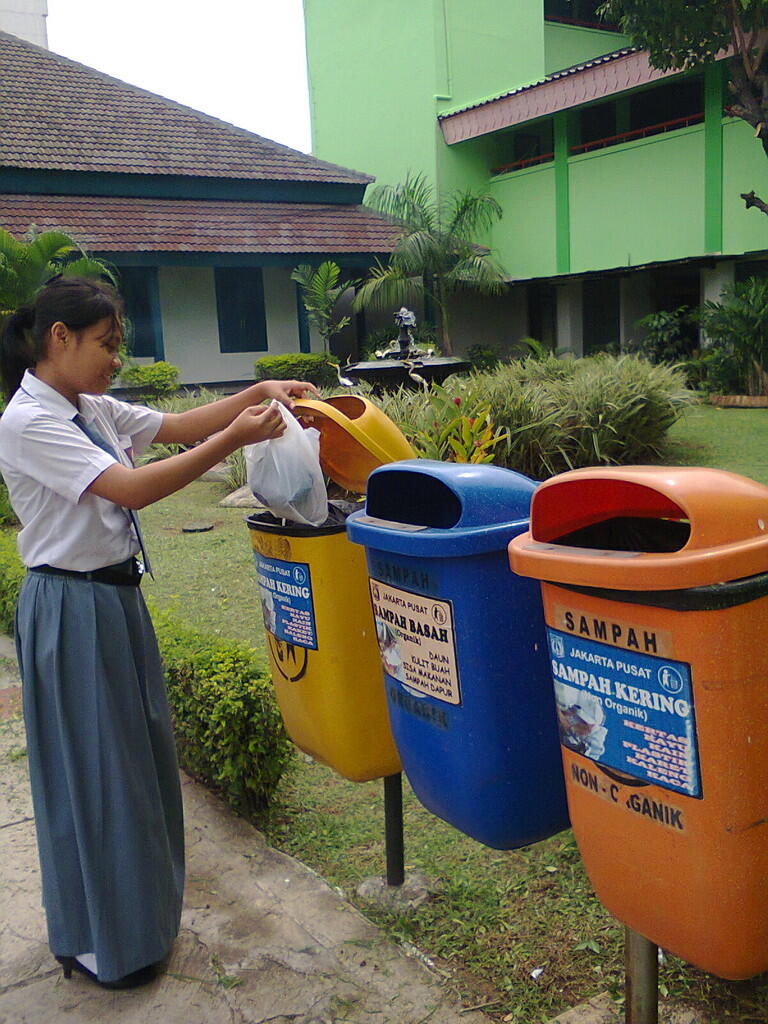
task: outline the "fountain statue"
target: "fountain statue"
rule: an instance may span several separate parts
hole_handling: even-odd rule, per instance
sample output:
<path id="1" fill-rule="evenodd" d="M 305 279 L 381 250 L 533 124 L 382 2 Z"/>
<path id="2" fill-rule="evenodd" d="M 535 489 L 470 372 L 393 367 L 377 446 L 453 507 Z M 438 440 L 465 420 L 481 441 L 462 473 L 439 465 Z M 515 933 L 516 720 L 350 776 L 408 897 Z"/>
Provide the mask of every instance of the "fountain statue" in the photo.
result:
<path id="1" fill-rule="evenodd" d="M 413 311 L 402 306 L 394 315 L 394 320 L 399 329 L 398 337 L 394 339 L 384 348 L 375 351 L 375 361 L 353 363 L 344 367 L 345 375 L 353 380 L 365 380 L 378 390 L 402 386 L 428 386 L 429 381 L 441 382 L 451 373 L 467 371 L 470 367 L 469 363 L 457 357 L 435 357 L 433 348 L 419 348 L 414 342 L 412 331 L 416 324 L 416 317 Z"/>

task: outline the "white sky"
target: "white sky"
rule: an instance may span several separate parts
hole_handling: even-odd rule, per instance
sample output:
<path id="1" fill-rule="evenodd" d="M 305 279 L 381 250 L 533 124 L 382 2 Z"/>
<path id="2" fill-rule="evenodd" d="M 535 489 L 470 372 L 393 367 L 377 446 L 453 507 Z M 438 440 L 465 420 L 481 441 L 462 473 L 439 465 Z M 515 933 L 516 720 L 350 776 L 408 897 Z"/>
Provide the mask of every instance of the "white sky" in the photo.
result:
<path id="1" fill-rule="evenodd" d="M 185 104 L 286 145 L 309 153 L 311 146 L 306 76 L 302 0 L 215 0 L 206 4 L 187 0 L 48 0 L 48 43 L 51 50 L 130 83 Z"/>

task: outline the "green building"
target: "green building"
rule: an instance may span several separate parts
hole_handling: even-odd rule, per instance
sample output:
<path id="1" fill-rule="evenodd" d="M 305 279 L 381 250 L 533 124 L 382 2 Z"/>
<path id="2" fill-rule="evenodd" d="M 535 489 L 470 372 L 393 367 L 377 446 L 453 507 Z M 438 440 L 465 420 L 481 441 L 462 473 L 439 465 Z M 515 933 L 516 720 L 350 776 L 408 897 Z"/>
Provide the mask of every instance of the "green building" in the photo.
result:
<path id="1" fill-rule="evenodd" d="M 512 284 L 504 298 L 461 301 L 453 332 L 460 347 L 474 342 L 509 343 L 528 334 L 559 348 L 585 353 L 638 338 L 637 319 L 648 313 L 719 298 L 723 286 L 768 268 L 768 220 L 756 210 L 746 210 L 739 193 L 763 189 L 768 163 L 748 124 L 724 113 L 728 95 L 724 61 L 687 73 L 661 73 L 614 27 L 599 22 L 596 0 L 304 0 L 314 156 L 374 174 L 379 183 L 397 183 L 409 172 L 424 172 L 442 196 L 462 187 L 487 191 L 499 201 L 504 215 L 488 237 Z"/>

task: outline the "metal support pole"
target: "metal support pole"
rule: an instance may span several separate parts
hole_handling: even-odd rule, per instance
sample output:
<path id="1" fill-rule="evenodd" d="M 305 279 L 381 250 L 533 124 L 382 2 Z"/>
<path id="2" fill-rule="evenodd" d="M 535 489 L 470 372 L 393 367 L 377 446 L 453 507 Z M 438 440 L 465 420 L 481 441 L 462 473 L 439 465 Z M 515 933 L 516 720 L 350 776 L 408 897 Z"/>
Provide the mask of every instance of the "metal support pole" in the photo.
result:
<path id="1" fill-rule="evenodd" d="M 398 773 L 384 777 L 385 833 L 386 861 L 386 878 L 388 886 L 401 886 L 404 881 L 404 849 L 403 828 L 402 773 Z"/>
<path id="2" fill-rule="evenodd" d="M 658 1024 L 658 946 L 628 927 L 625 930 L 625 992 L 626 1024 Z"/>

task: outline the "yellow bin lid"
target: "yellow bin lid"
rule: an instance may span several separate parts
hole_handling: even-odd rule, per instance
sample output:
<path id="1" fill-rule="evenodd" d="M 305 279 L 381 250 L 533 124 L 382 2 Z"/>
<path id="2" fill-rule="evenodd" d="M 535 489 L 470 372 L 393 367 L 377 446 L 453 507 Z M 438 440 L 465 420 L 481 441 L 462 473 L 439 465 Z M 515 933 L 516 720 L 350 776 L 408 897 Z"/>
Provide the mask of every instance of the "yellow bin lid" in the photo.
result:
<path id="1" fill-rule="evenodd" d="M 384 464 L 414 458 L 416 454 L 407 439 L 393 421 L 368 399 L 354 395 L 344 395 L 324 400 L 306 399 L 296 400 L 293 413 L 307 426 L 313 426 L 320 431 L 320 461 L 324 472 L 345 490 L 360 494 L 365 493 L 370 472 Z"/>

